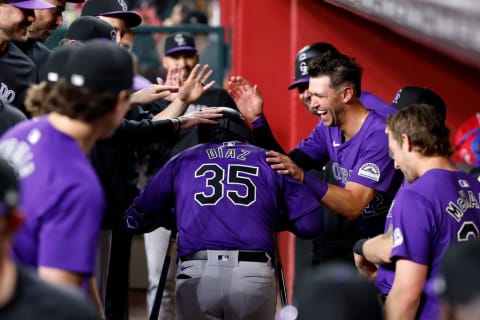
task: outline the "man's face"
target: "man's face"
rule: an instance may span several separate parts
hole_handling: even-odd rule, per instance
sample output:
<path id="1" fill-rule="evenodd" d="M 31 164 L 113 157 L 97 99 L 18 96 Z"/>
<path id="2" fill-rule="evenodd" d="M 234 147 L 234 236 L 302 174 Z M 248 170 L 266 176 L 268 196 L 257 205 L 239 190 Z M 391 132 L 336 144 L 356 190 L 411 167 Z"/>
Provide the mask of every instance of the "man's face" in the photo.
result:
<path id="1" fill-rule="evenodd" d="M 179 51 L 167 56 L 163 56 L 163 65 L 166 70 L 172 69 L 172 68 L 176 67 L 182 70 L 184 75 L 184 81 L 188 77 L 195 65 L 198 64 L 199 58 L 197 52 L 185 51 Z"/>
<path id="2" fill-rule="evenodd" d="M 35 15 L 36 19 L 28 28 L 28 39 L 45 42 L 52 32 L 57 28 L 62 25 L 63 21 L 62 13 L 64 12 L 65 8 L 66 0 L 45 0 L 56 7 L 52 8 L 39 10 L 35 10 Z"/>
<path id="3" fill-rule="evenodd" d="M 311 77 L 309 83 L 308 91 L 306 91 L 303 100 L 308 102 L 307 107 L 312 114 L 319 116 L 326 126 L 341 126 L 342 116 L 345 109 L 342 102 L 341 94 L 341 90 L 336 90 L 331 87 L 331 82 L 329 76 L 320 76 L 318 77 Z"/>
<path id="4" fill-rule="evenodd" d="M 311 96 L 308 91 L 308 86 L 309 86 L 308 82 L 306 83 L 300 83 L 297 87 L 298 92 L 298 96 L 300 100 L 304 105 L 307 109 L 308 111 L 317 116 L 319 115 L 317 114 L 312 112 L 310 109 Z"/>
<path id="5" fill-rule="evenodd" d="M 119 18 L 115 17 L 113 17 L 99 16 L 99 18 L 105 21 L 110 24 L 113 28 L 116 34 L 116 42 L 117 44 L 121 44 L 124 36 L 128 30 L 125 21 Z"/>
<path id="6" fill-rule="evenodd" d="M 13 41 L 26 41 L 27 37 L 27 29 L 32 23 L 35 19 L 35 15 L 33 10 L 29 9 L 21 9 L 13 6 L 9 4 L 0 3 L 0 31 L 5 35 L 8 40 Z"/>

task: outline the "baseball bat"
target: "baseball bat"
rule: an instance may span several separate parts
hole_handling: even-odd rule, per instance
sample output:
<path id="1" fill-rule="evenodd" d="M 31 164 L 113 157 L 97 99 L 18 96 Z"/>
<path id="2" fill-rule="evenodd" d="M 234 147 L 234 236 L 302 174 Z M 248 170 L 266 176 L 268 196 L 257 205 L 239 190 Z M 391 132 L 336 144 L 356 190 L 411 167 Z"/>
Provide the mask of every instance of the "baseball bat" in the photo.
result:
<path id="1" fill-rule="evenodd" d="M 281 260 L 280 253 L 278 245 L 278 239 L 275 235 L 276 251 L 276 255 L 275 270 L 279 287 L 281 304 L 282 308 L 288 305 L 288 296 L 286 287 L 285 282 L 283 268 Z"/>
<path id="2" fill-rule="evenodd" d="M 170 260 L 173 255 L 173 251 L 175 247 L 176 238 L 177 234 L 177 230 L 173 229 L 170 235 L 169 242 L 164 261 L 155 296 L 154 301 L 150 315 L 149 320 L 158 320 L 159 311 L 161 304 L 167 276 L 169 270 Z"/>

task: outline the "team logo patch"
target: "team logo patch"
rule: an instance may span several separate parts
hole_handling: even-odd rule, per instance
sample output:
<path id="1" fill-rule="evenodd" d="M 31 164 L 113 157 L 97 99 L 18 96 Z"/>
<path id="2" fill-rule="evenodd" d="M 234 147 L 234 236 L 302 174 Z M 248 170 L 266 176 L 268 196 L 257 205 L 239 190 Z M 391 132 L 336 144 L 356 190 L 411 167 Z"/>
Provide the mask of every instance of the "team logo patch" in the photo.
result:
<path id="1" fill-rule="evenodd" d="M 184 46 L 186 45 L 186 41 L 182 34 L 181 35 L 180 33 L 175 35 L 174 40 L 177 44 L 179 46 Z"/>
<path id="2" fill-rule="evenodd" d="M 393 234 L 393 246 L 394 248 L 403 244 L 403 239 L 404 241 L 403 235 L 400 229 L 401 228 L 395 228 Z"/>
<path id="3" fill-rule="evenodd" d="M 363 165 L 362 166 L 358 171 L 358 175 L 375 181 L 378 182 L 380 178 L 380 171 L 377 165 L 373 163 L 367 163 Z"/>

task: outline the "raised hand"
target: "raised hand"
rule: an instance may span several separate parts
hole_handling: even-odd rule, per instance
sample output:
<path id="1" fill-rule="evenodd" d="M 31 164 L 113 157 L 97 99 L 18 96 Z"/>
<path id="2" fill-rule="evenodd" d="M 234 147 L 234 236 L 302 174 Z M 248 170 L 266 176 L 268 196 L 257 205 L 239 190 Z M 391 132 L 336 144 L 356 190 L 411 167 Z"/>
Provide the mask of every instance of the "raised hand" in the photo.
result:
<path id="1" fill-rule="evenodd" d="M 253 121 L 262 115 L 263 111 L 263 98 L 260 93 L 258 89 L 257 85 L 252 86 L 247 80 L 239 76 L 232 76 L 228 82 L 228 92 L 233 99 L 237 106 L 239 110 L 248 121 Z"/>
<path id="2" fill-rule="evenodd" d="M 175 66 L 175 67 L 170 68 L 167 73 L 165 82 L 162 78 L 157 77 L 157 83 L 161 85 L 166 85 L 180 87 L 182 86 L 184 81 L 183 80 L 185 77 L 185 71 L 183 68 Z M 173 101 L 177 95 L 178 91 L 178 90 L 174 92 L 172 92 L 167 96 L 163 98 L 168 101 Z"/>
<path id="3" fill-rule="evenodd" d="M 177 98 L 185 103 L 190 104 L 194 102 L 207 90 L 214 86 L 215 82 L 214 80 L 207 83 L 210 77 L 213 73 L 213 71 L 209 69 L 209 65 L 204 65 L 201 69 L 198 63 L 192 70 L 190 74 L 181 87 L 178 93 Z"/>
<path id="4" fill-rule="evenodd" d="M 294 161 L 290 159 L 287 155 L 274 151 L 266 151 L 266 162 L 270 164 L 271 168 L 275 170 L 280 174 L 289 175 L 298 181 L 303 182 L 304 173 L 303 169 L 296 165 Z"/>
<path id="5" fill-rule="evenodd" d="M 194 127 L 200 124 L 215 124 L 218 122 L 214 119 L 222 118 L 222 109 L 214 107 L 208 107 L 201 110 L 192 112 L 187 115 L 182 116 L 179 118 L 181 122 L 181 128 L 186 129 Z"/>
<path id="6" fill-rule="evenodd" d="M 150 87 L 137 91 L 133 93 L 130 99 L 131 104 L 147 104 L 152 102 L 161 98 L 165 98 L 173 93 L 178 92 L 179 88 L 178 86 L 154 84 L 153 84 Z"/>

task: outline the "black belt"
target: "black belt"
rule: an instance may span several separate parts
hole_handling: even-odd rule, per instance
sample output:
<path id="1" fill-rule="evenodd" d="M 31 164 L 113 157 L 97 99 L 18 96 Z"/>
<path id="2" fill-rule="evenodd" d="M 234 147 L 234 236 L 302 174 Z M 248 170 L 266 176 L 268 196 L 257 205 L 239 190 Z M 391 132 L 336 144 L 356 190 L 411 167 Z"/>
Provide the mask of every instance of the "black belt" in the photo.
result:
<path id="1" fill-rule="evenodd" d="M 266 263 L 271 259 L 268 253 L 261 251 L 239 251 L 238 256 L 238 261 L 261 262 Z M 192 254 L 186 255 L 179 257 L 180 261 L 185 262 L 183 261 L 200 260 L 208 260 L 208 255 L 206 250 L 201 250 Z"/>

